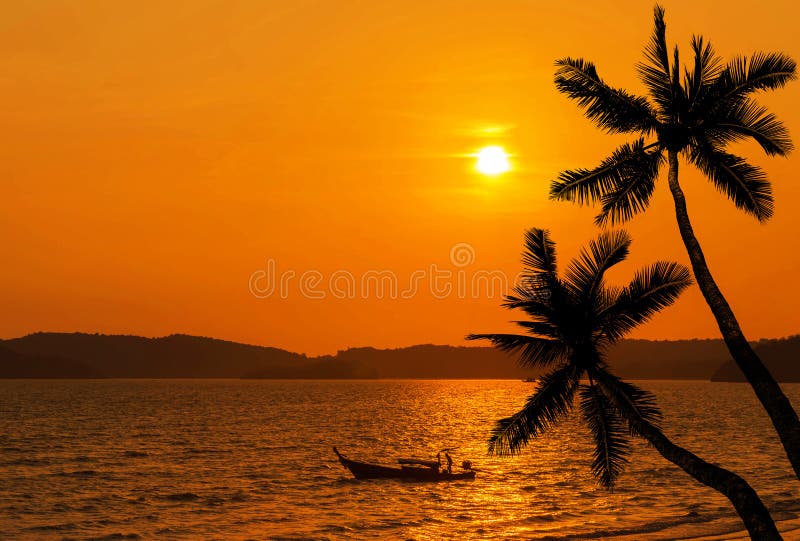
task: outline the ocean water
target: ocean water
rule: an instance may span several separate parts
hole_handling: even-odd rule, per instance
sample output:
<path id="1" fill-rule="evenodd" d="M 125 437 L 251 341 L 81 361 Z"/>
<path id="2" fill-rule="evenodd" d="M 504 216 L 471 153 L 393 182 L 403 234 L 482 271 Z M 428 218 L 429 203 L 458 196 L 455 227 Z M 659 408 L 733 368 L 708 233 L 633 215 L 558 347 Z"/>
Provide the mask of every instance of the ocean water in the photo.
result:
<path id="1" fill-rule="evenodd" d="M 418 539 L 680 539 L 739 531 L 742 527 L 731 506 L 718 493 L 695 482 L 644 444 L 637 444 L 627 471 L 613 494 L 598 488 L 589 472 L 591 443 L 576 415 L 516 458 L 486 457 L 485 441 L 495 420 L 518 410 L 534 384 L 515 381 L 450 381 L 6 380 L 0 382 L 0 539 L 62 540 L 73 539 Z M 794 477 L 766 417 L 746 384 L 653 381 L 639 383 L 655 392 L 665 414 L 665 430 L 671 438 L 705 458 L 741 472 L 760 493 L 779 521 L 800 517 L 800 483 Z M 480 471 L 474 481 L 428 484 L 386 480 L 357 481 L 335 460 L 332 444 L 351 457 L 391 463 L 400 456 L 432 457 L 441 447 L 456 447 L 455 463 L 469 458 Z M 793 403 L 800 406 L 800 385 L 786 385 Z"/>

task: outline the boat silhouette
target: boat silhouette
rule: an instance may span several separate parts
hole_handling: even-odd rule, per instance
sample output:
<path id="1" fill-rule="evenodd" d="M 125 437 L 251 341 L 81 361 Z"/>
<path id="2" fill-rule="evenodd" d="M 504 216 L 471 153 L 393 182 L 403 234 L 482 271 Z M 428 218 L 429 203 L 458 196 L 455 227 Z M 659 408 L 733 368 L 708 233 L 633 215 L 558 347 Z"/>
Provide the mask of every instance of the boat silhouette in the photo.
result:
<path id="1" fill-rule="evenodd" d="M 471 469 L 471 464 L 466 460 L 462 465 L 462 471 L 458 472 L 441 471 L 439 461 L 433 461 L 414 459 L 402 459 L 398 460 L 400 467 L 387 466 L 351 460 L 342 455 L 334 445 L 333 450 L 342 465 L 351 472 L 356 479 L 401 479 L 417 481 L 445 481 L 474 479 L 476 472 Z"/>

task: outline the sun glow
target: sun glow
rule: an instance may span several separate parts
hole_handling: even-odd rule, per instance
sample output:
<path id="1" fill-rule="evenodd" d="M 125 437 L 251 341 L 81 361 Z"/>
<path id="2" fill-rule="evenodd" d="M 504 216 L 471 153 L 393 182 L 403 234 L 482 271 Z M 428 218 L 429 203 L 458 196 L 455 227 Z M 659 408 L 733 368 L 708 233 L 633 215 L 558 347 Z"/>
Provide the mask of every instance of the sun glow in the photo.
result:
<path id="1" fill-rule="evenodd" d="M 509 171 L 511 167 L 509 160 L 509 156 L 501 146 L 488 146 L 481 149 L 476 156 L 477 158 L 475 166 L 476 170 L 485 175 L 498 175 Z"/>

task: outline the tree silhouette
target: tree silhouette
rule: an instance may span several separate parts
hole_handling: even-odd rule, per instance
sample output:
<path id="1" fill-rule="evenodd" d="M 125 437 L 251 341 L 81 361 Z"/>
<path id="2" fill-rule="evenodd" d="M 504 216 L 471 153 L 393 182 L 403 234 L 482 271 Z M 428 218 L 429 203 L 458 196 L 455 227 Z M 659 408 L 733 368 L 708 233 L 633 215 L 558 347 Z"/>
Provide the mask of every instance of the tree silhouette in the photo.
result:
<path id="1" fill-rule="evenodd" d="M 555 82 L 558 90 L 577 102 L 587 117 L 608 133 L 630 133 L 640 135 L 637 139 L 618 148 L 596 168 L 563 171 L 551 186 L 551 197 L 581 203 L 600 203 L 601 210 L 595 219 L 598 225 L 627 221 L 648 207 L 662 165 L 668 164 L 668 183 L 674 202 L 679 230 L 690 259 L 695 279 L 713 313 L 728 349 L 770 417 L 796 474 L 800 479 L 800 420 L 787 397 L 746 339 L 730 306 L 713 278 L 689 218 L 685 197 L 678 180 L 679 155 L 693 164 L 740 209 L 762 221 L 769 219 L 774 211 L 771 185 L 762 169 L 725 150 L 729 143 L 750 139 L 756 141 L 768 155 L 786 156 L 791 150 L 792 144 L 785 126 L 771 113 L 752 98 L 755 92 L 780 88 L 796 77 L 796 62 L 781 53 L 757 53 L 748 58 L 737 57 L 725 64 L 716 56 L 712 47 L 702 37 L 694 36 L 691 42 L 693 54 L 692 64 L 681 70 L 677 46 L 670 62 L 663 8 L 655 6 L 655 30 L 645 50 L 645 60 L 638 65 L 638 72 L 649 93 L 649 99 L 609 86 L 599 76 L 593 63 L 580 59 L 566 58 L 558 61 Z"/>
<path id="2" fill-rule="evenodd" d="M 618 378 L 610 372 L 605 360 L 606 351 L 628 333 L 674 302 L 691 281 L 688 269 L 676 263 L 661 261 L 638 271 L 631 282 L 623 288 L 606 286 L 604 276 L 607 270 L 626 259 L 631 241 L 626 232 L 606 232 L 590 243 L 559 277 L 554 246 L 546 230 L 532 229 L 526 233 L 522 281 L 506 299 L 505 306 L 526 313 L 527 319 L 516 322 L 527 334 L 471 334 L 468 339 L 486 339 L 502 350 L 517 353 L 523 366 L 550 369 L 540 380 L 536 390 L 519 412 L 497 422 L 489 442 L 489 452 L 501 455 L 516 454 L 532 440 L 544 433 L 570 412 L 577 397 L 581 414 L 595 441 L 591 470 L 602 486 L 612 488 L 628 460 L 630 452 L 629 437 L 634 436 L 645 439 L 665 458 L 702 483 L 721 492 L 731 501 L 753 539 L 781 539 L 768 511 L 753 488 L 735 473 L 707 462 L 669 440 L 659 427 L 660 414 L 652 394 Z"/>

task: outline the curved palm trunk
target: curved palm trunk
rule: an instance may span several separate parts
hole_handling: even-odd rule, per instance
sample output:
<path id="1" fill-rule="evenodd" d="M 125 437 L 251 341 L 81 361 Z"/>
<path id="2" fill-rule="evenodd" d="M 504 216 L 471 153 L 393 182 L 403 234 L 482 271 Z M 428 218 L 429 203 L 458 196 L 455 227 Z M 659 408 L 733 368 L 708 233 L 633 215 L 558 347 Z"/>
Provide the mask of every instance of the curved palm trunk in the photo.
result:
<path id="1" fill-rule="evenodd" d="M 711 309 L 731 355 L 752 387 L 756 395 L 767 412 L 779 436 L 796 476 L 800 479 L 800 421 L 789 400 L 771 374 L 747 341 L 731 308 L 717 285 L 710 272 L 700 245 L 695 235 L 689 218 L 684 195 L 678 181 L 678 157 L 675 151 L 670 150 L 668 154 L 669 172 L 668 176 L 669 186 L 674 200 L 677 220 L 683 241 L 690 258 L 694 276 L 708 305 Z"/>
<path id="2" fill-rule="evenodd" d="M 780 534 L 769 512 L 754 489 L 742 478 L 733 472 L 705 461 L 669 440 L 659 429 L 643 420 L 629 419 L 632 426 L 665 458 L 685 471 L 699 482 L 720 492 L 730 500 L 748 530 L 751 539 L 765 541 L 782 539 Z"/>

